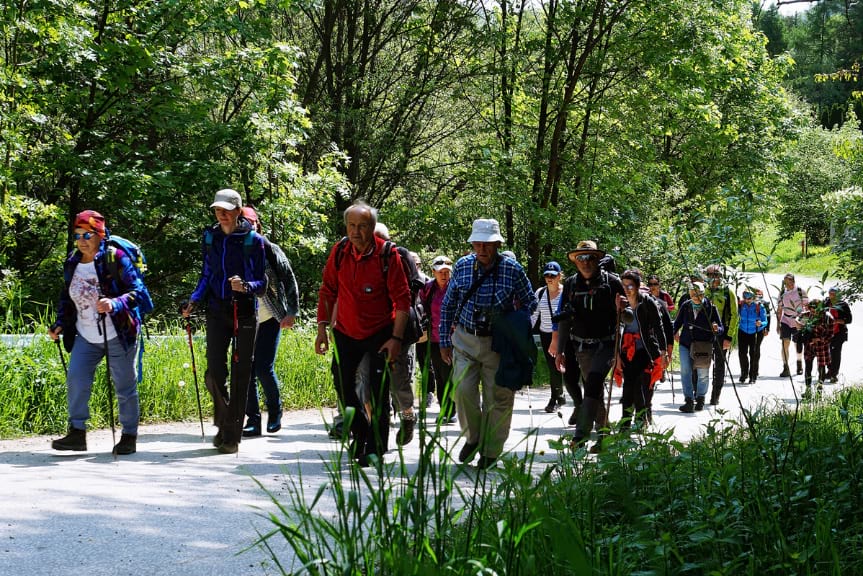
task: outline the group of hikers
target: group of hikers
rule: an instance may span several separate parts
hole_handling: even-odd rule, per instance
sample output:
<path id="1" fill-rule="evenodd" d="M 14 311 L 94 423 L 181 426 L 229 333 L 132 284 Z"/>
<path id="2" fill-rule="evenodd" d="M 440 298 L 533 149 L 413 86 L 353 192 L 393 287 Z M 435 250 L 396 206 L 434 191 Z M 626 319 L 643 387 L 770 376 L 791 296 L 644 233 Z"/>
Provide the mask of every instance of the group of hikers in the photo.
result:
<path id="1" fill-rule="evenodd" d="M 433 258 L 431 279 L 422 273 L 420 257 L 393 242 L 373 207 L 359 200 L 344 210 L 345 237 L 331 247 L 324 269 L 318 298 L 315 352 L 324 355 L 333 347 L 331 370 L 342 420 L 330 435 L 349 442 L 349 454 L 361 467 L 379 463 L 389 448 L 391 412 L 401 420 L 395 442 L 400 446 L 411 442 L 416 424 L 414 374 L 417 365 L 440 403 L 439 425 L 459 424 L 464 440 L 457 459 L 484 468 L 494 467 L 508 439 L 516 390 L 532 383 L 537 352 L 532 334 L 538 334 L 552 389 L 546 412 L 555 412 L 565 404 L 564 387 L 572 399 L 573 446 L 584 446 L 595 429 L 599 439 L 589 450 L 599 451 L 609 427 L 606 382 L 610 375 L 622 388 L 623 428 L 649 424 L 654 386 L 665 379 L 677 341 L 684 414 L 704 410 L 711 364 L 714 369 L 710 403 L 717 405 L 727 373 L 728 353 L 736 339 L 741 370 L 739 383 L 758 380 L 761 341 L 770 331 L 772 311 L 760 290 L 745 286 L 740 297 L 724 279 L 721 266 L 715 263 L 688 278 L 687 291 L 676 304 L 653 274 L 645 279 L 638 268 L 616 273 L 614 259 L 590 240 L 582 240 L 566 255 L 577 271 L 565 279 L 560 264 L 552 260 L 543 267 L 544 285 L 535 291 L 514 254 L 500 251 L 505 240 L 495 219 L 476 219 L 467 238 L 471 251 L 455 261 L 444 255 Z M 211 205 L 217 222 L 203 231 L 201 279 L 181 311 L 186 319 L 197 307 L 206 304 L 206 387 L 213 399 L 216 434 L 212 442 L 220 453 L 236 453 L 242 439 L 263 433 L 256 379 L 264 388 L 269 434 L 280 430 L 282 410 L 274 364 L 281 330 L 292 326 L 300 308 L 296 280 L 284 252 L 262 234 L 258 216 L 233 189 L 218 190 Z M 122 435 L 114 454 L 135 453 L 139 415 L 136 369 L 142 313 L 152 308 L 132 246 L 113 240 L 100 213 L 90 210 L 78 214 L 73 225 L 76 246 L 66 263 L 57 321 L 49 331 L 55 341 L 62 336 L 70 355 L 67 377 L 69 433 L 51 444 L 56 450 L 86 450 L 86 422 L 94 372 L 104 355 L 117 394 Z M 824 300 L 810 299 L 788 273 L 776 306 L 784 363 L 782 377 L 789 376 L 789 342 L 796 342 L 798 376 L 804 372 L 808 395 L 812 394 L 811 366 L 818 359 L 818 390 L 825 380 L 836 381 L 851 311 L 835 286 Z"/>

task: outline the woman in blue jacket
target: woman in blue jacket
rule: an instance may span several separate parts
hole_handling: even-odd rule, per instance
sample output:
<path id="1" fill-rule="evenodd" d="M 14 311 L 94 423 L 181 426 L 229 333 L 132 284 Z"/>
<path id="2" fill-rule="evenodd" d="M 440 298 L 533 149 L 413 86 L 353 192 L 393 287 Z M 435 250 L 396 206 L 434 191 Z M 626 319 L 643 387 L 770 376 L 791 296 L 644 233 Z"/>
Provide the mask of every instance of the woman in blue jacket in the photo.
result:
<path id="1" fill-rule="evenodd" d="M 222 453 L 236 453 L 242 436 L 243 420 L 257 330 L 256 309 L 256 296 L 265 294 L 267 284 L 265 274 L 265 256 L 263 238 L 253 231 L 251 223 L 241 216 L 242 200 L 239 193 L 231 189 L 217 191 L 212 205 L 218 222 L 205 230 L 202 244 L 203 264 L 201 276 L 188 304 L 183 310 L 183 315 L 188 316 L 194 307 L 203 301 L 207 303 L 206 327 L 207 351 L 207 368 L 204 380 L 214 402 L 214 424 L 219 430 L 212 443 Z M 227 387 L 228 369 L 226 360 L 231 351 L 230 392 Z"/>
<path id="2" fill-rule="evenodd" d="M 693 349 L 700 343 L 706 343 L 707 357 L 711 355 L 712 345 L 716 335 L 721 333 L 722 327 L 717 310 L 708 299 L 704 298 L 704 285 L 700 282 L 695 282 L 690 285 L 689 292 L 690 299 L 680 305 L 673 327 L 676 340 L 679 344 L 680 366 L 680 377 L 686 403 L 678 408 L 681 412 L 688 413 L 702 410 L 708 387 L 709 362 L 702 368 L 695 368 L 695 361 L 692 356 Z M 697 390 L 693 399 L 692 372 L 694 368 L 697 375 Z"/>
<path id="3" fill-rule="evenodd" d="M 760 356 L 760 348 L 767 325 L 767 312 L 762 303 L 755 300 L 755 293 L 751 288 L 745 288 L 743 294 L 743 299 L 738 306 L 739 321 L 738 334 L 738 354 L 740 366 L 739 383 L 744 384 L 748 375 L 750 383 L 755 383 L 758 377 Z"/>
<path id="4" fill-rule="evenodd" d="M 70 356 L 66 380 L 69 421 L 68 435 L 52 442 L 54 450 L 86 451 L 86 421 L 90 418 L 89 403 L 96 368 L 107 352 L 112 382 L 116 390 L 122 431 L 121 439 L 113 449 L 113 453 L 123 455 L 135 453 L 139 419 L 139 403 L 135 362 L 141 323 L 138 305 L 150 299 L 130 257 L 122 249 L 106 244 L 109 236 L 104 217 L 96 211 L 86 210 L 76 216 L 74 224 L 75 248 L 64 264 L 64 282 L 58 306 L 58 318 L 48 331 L 55 342 L 62 335 L 64 344 Z"/>

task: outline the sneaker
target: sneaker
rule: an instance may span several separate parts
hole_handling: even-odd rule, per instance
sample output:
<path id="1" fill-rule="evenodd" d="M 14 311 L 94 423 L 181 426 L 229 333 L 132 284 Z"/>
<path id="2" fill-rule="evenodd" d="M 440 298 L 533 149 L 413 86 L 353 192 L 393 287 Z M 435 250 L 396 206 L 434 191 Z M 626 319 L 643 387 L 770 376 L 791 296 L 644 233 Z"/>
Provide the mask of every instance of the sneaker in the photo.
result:
<path id="1" fill-rule="evenodd" d="M 544 409 L 546 413 L 553 413 L 556 411 L 557 407 L 557 399 L 553 397 L 551 398 L 550 398 L 547 404 Z"/>
<path id="2" fill-rule="evenodd" d="M 86 438 L 86 432 L 87 431 L 70 427 L 66 436 L 60 439 L 55 440 L 51 443 L 54 450 L 69 451 L 87 451 Z"/>
<path id="3" fill-rule="evenodd" d="M 238 442 L 224 441 L 221 445 L 217 447 L 218 452 L 224 454 L 234 454 L 238 452 Z"/>
<path id="4" fill-rule="evenodd" d="M 343 423 L 343 421 L 339 421 L 329 428 L 328 433 L 329 438 L 335 440 L 342 440 L 346 439 L 346 435 Z"/>
<path id="5" fill-rule="evenodd" d="M 740 385 L 741 384 L 745 384 L 746 382 L 746 377 L 744 376 L 740 376 L 738 381 Z"/>
<path id="6" fill-rule="evenodd" d="M 261 423 L 260 416 L 256 417 L 249 417 L 246 422 L 246 426 L 242 430 L 242 435 L 244 438 L 251 437 L 256 437 L 261 436 Z"/>
<path id="7" fill-rule="evenodd" d="M 267 432 L 271 434 L 275 433 L 281 430 L 282 411 L 280 407 L 279 409 L 268 413 L 268 420 L 266 428 Z"/>
<path id="8" fill-rule="evenodd" d="M 702 411 L 704 408 L 704 398 L 703 396 L 699 396 L 696 400 L 694 407 L 694 411 Z"/>
<path id="9" fill-rule="evenodd" d="M 838 378 L 836 376 L 832 376 L 828 379 L 831 384 L 835 384 L 838 382 Z"/>
<path id="10" fill-rule="evenodd" d="M 136 453 L 136 440 L 137 436 L 123 433 L 119 442 L 113 447 L 113 454 L 118 455 L 128 455 Z"/>
<path id="11" fill-rule="evenodd" d="M 751 384 L 755 384 L 757 380 L 757 376 L 752 376 L 751 378 L 750 376 L 749 383 Z"/>
<path id="12" fill-rule="evenodd" d="M 224 442 L 223 434 L 221 430 L 220 429 L 214 437 L 212 443 L 214 447 L 219 448 Z"/>
<path id="13" fill-rule="evenodd" d="M 780 373 L 779 377 L 781 378 L 790 377 L 791 375 L 789 368 L 787 365 L 785 365 L 782 372 Z"/>
<path id="14" fill-rule="evenodd" d="M 684 404 L 679 407 L 679 411 L 683 413 L 694 413 L 694 405 L 692 399 L 687 398 Z"/>
<path id="15" fill-rule="evenodd" d="M 464 463 L 468 463 L 472 461 L 476 454 L 478 447 L 478 443 L 468 443 L 466 442 L 463 446 L 459 454 L 458 458 L 460 462 Z"/>
<path id="16" fill-rule="evenodd" d="M 802 375 L 803 373 L 803 364 L 801 361 L 797 361 L 796 374 L 797 375 Z"/>
<path id="17" fill-rule="evenodd" d="M 570 426 L 574 426 L 577 424 L 579 409 L 580 411 L 580 406 L 576 405 L 573 410 L 568 420 L 568 425 Z"/>
<path id="18" fill-rule="evenodd" d="M 403 446 L 408 444 L 412 441 L 414 434 L 414 430 L 416 422 L 416 415 L 412 412 L 410 413 L 403 413 L 402 415 L 400 428 L 397 434 L 396 441 L 398 446 Z"/>

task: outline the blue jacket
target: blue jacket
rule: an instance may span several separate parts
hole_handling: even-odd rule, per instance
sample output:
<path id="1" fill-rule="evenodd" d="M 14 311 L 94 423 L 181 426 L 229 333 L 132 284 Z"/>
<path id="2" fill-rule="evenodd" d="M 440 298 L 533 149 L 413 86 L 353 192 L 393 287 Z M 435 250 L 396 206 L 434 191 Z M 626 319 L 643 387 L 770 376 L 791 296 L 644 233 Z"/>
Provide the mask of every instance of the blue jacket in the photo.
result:
<path id="1" fill-rule="evenodd" d="M 226 236 L 217 223 L 204 231 L 202 245 L 203 268 L 196 288 L 191 296 L 191 301 L 197 303 L 206 298 L 211 309 L 224 309 L 228 307 L 232 298 L 238 295 L 243 298 L 251 298 L 255 295 L 263 295 L 267 286 L 265 271 L 265 253 L 263 237 L 254 233 L 250 240 L 250 246 L 245 246 L 248 234 L 252 233 L 250 223 L 244 218 L 239 218 L 236 231 Z M 236 275 L 243 279 L 248 284 L 248 294 L 233 294 L 229 279 Z"/>
<path id="2" fill-rule="evenodd" d="M 719 337 L 723 334 L 723 327 L 717 310 L 709 300 L 704 297 L 701 310 L 697 316 L 694 313 L 692 301 L 688 300 L 681 305 L 674 323 L 674 334 L 680 332 L 679 346 L 688 348 L 693 340 L 698 341 L 712 341 L 714 336 Z M 718 330 L 715 336 L 712 330 L 712 323 L 718 324 Z"/>
<path id="3" fill-rule="evenodd" d="M 514 390 L 518 390 L 525 386 L 531 384 L 538 353 L 531 331 L 530 313 L 523 309 L 517 309 L 499 316 L 492 325 L 492 350 L 500 354 L 500 361 L 495 377 L 495 384 Z"/>
<path id="4" fill-rule="evenodd" d="M 742 301 L 739 305 L 739 331 L 744 333 L 750 335 L 763 331 L 767 326 L 767 314 L 764 306 L 760 303 L 754 301 L 748 304 Z M 761 321 L 761 325 L 756 327 L 756 321 Z"/>
<path id="5" fill-rule="evenodd" d="M 108 248 L 105 240 L 103 240 L 95 257 L 94 264 L 102 296 L 112 299 L 113 310 L 109 315 L 121 342 L 126 350 L 134 344 L 140 332 L 141 318 L 137 306 L 145 297 L 143 283 L 134 268 L 134 264 L 128 255 L 120 248 L 114 248 L 117 265 L 117 279 L 111 275 L 108 264 L 107 252 Z M 58 307 L 57 319 L 51 328 L 62 326 L 64 347 L 70 353 L 76 336 L 77 308 L 69 295 L 69 289 L 76 267 L 80 262 L 83 254 L 75 249 L 64 263 L 64 285 L 61 291 Z"/>

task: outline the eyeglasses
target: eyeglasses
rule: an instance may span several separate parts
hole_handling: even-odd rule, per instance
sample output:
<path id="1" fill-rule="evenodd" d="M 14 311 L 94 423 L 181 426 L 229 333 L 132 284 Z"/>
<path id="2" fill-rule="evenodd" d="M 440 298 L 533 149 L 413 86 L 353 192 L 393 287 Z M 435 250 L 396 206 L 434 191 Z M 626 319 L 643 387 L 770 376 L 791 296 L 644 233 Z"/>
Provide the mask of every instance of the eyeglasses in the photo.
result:
<path id="1" fill-rule="evenodd" d="M 576 256 L 576 260 L 582 262 L 586 262 L 590 261 L 595 260 L 595 256 L 588 254 L 584 254 Z"/>
<path id="2" fill-rule="evenodd" d="M 73 236 L 76 241 L 81 239 L 82 238 L 85 240 L 90 240 L 93 236 L 97 236 L 95 232 L 86 232 L 84 233 L 74 233 Z"/>
<path id="3" fill-rule="evenodd" d="M 657 282 L 648 282 L 648 286 L 658 286 L 661 285 Z"/>
<path id="4" fill-rule="evenodd" d="M 633 284 L 624 284 L 623 287 L 625 290 L 630 291 L 637 289 L 635 288 L 637 287 Z"/>

